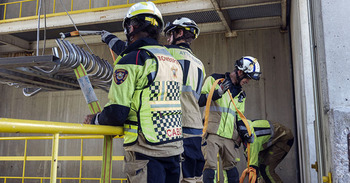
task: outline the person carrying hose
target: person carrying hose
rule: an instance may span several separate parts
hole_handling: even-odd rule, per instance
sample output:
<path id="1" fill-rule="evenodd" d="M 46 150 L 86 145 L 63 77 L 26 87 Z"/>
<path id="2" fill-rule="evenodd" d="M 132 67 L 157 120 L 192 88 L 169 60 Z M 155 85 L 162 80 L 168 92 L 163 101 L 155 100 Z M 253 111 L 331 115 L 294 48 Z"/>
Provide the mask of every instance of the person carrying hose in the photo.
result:
<path id="1" fill-rule="evenodd" d="M 109 100 L 102 112 L 86 120 L 92 124 L 101 125 L 124 126 L 124 147 L 125 151 L 123 171 L 126 175 L 129 183 L 178 183 L 180 176 L 180 154 L 183 153 L 182 126 L 181 122 L 182 114 L 180 99 L 183 77 L 183 73 L 180 63 L 168 52 L 166 48 L 160 45 L 157 40 L 163 28 L 164 23 L 161 14 L 156 6 L 151 2 L 140 2 L 131 6 L 123 22 L 124 31 L 128 40 L 128 45 L 120 54 L 115 63 L 113 79 L 108 96 Z"/>
<path id="2" fill-rule="evenodd" d="M 276 174 L 275 169 L 279 163 L 283 160 L 290 150 L 293 143 L 294 139 L 292 131 L 288 128 L 279 123 L 266 120 L 256 120 L 248 121 L 251 131 L 251 136 L 249 136 L 247 129 L 242 120 L 237 121 L 237 126 L 240 138 L 244 146 L 245 152 L 247 149 L 247 143 L 250 143 L 249 166 L 254 168 L 256 172 L 257 177 L 259 177 L 255 182 L 262 182 L 261 178 L 267 183 L 281 183 L 282 181 L 280 177 Z"/>
<path id="3" fill-rule="evenodd" d="M 248 83 L 251 79 L 256 80 L 260 80 L 260 66 L 256 58 L 249 56 L 245 56 L 235 62 L 235 69 L 233 72 L 222 74 L 213 74 L 206 79 L 202 89 L 202 93 L 199 100 L 199 104 L 201 107 L 210 105 L 209 109 L 206 108 L 209 114 L 208 118 L 204 125 L 204 133 L 202 141 L 202 151 L 204 155 L 205 162 L 203 174 L 203 183 L 213 183 L 215 178 L 215 172 L 217 168 L 217 154 L 219 154 L 223 164 L 224 175 L 229 183 L 239 182 L 239 174 L 236 165 L 239 160 L 239 156 L 238 149 L 234 147 L 239 144 L 239 136 L 236 127 L 236 121 L 242 119 L 237 113 L 235 106 L 236 105 L 238 110 L 244 113 L 244 108 L 246 96 L 242 88 L 242 86 Z M 210 91 L 215 81 L 220 79 L 222 80 L 216 86 L 211 99 L 207 97 L 210 96 Z M 234 105 L 231 100 L 231 95 L 233 97 Z M 210 103 L 206 103 L 208 99 Z M 231 92 L 226 92 L 228 90 Z"/>

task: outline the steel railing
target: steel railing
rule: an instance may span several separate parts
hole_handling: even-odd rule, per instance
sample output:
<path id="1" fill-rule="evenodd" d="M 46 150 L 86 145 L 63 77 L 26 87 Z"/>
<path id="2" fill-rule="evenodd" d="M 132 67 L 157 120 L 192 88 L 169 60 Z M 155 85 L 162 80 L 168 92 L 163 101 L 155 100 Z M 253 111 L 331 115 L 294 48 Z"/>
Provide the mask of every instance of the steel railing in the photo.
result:
<path id="1" fill-rule="evenodd" d="M 22 176 L 0 176 L 0 180 L 3 179 L 5 183 L 9 180 L 17 179 L 21 179 L 22 183 L 27 179 L 35 179 L 40 180 L 41 183 L 45 180 L 49 179 L 51 183 L 55 183 L 58 179 L 60 183 L 64 180 L 70 179 L 71 180 L 79 180 L 79 183 L 83 180 L 98 180 L 102 183 L 109 183 L 113 180 L 122 182 L 127 180 L 124 178 L 114 178 L 110 177 L 106 179 L 102 177 L 105 173 L 102 171 L 111 171 L 111 169 L 102 168 L 111 162 L 102 162 L 101 171 L 101 178 L 86 178 L 82 177 L 82 165 L 83 161 L 102 161 L 102 159 L 108 159 L 104 157 L 109 155 L 104 151 L 102 156 L 83 156 L 83 139 L 96 139 L 111 135 L 119 137 L 124 134 L 122 127 L 103 126 L 93 125 L 86 125 L 73 123 L 51 122 L 46 121 L 24 120 L 18 119 L 0 118 L 0 133 L 25 133 L 48 134 L 52 134 L 52 136 L 7 137 L 0 137 L 0 141 L 11 140 L 24 140 L 24 149 L 23 156 L 0 156 L 0 161 L 23 161 L 23 167 Z M 51 161 L 51 172 L 50 177 L 25 177 L 25 169 L 27 161 Z M 52 152 L 51 156 L 27 156 L 27 146 L 28 140 L 52 140 Z M 80 148 L 80 156 L 58 156 L 58 143 L 60 139 L 81 139 Z M 57 177 L 57 165 L 58 161 L 79 161 L 79 177 Z M 123 156 L 111 156 L 110 161 L 119 161 L 123 160 Z M 79 136 L 60 136 L 60 134 L 79 134 Z M 109 147 L 111 151 L 113 147 Z"/>
<path id="2" fill-rule="evenodd" d="M 3 14 L 0 14 L 0 24 L 1 23 L 11 22 L 18 21 L 36 19 L 38 14 L 39 0 L 23 0 L 19 1 L 4 3 L 0 3 L 0 13 L 3 8 Z M 104 1 L 98 0 L 88 0 L 84 1 L 89 4 L 87 9 L 74 9 L 74 4 L 74 0 L 69 0 L 71 1 L 69 10 L 68 10 L 70 14 L 75 14 L 91 12 L 107 10 L 114 9 L 124 8 L 132 6 L 135 3 L 130 3 L 129 0 L 124 0 L 124 4 L 115 5 L 111 5 L 111 2 L 115 2 L 112 0 L 105 0 L 107 3 L 100 3 Z M 60 2 L 56 2 L 60 0 L 48 0 L 54 4 L 50 8 L 50 13 L 45 15 L 48 17 L 61 16 L 66 14 L 66 12 L 56 12 L 57 10 L 56 6 L 61 6 Z M 31 3 L 29 2 L 36 2 L 35 9 L 32 10 L 31 15 L 23 16 L 23 4 Z M 158 3 L 163 3 L 179 1 L 184 1 L 182 0 L 154 0 L 151 2 Z M 10 14 L 15 18 L 7 18 L 8 8 L 12 8 Z M 97 4 L 99 3 L 98 7 L 92 7 L 92 4 Z M 41 18 L 44 18 L 44 15 L 41 15 Z M 17 14 L 17 18 L 13 16 Z M 82 6 L 75 6 L 80 8 Z M 96 1 L 98 3 L 92 3 Z M 19 10 L 17 12 L 13 10 Z M 81 4 L 82 0 L 79 1 Z M 16 7 L 15 9 L 12 7 Z M 149 0 L 142 0 L 147 1 Z"/>

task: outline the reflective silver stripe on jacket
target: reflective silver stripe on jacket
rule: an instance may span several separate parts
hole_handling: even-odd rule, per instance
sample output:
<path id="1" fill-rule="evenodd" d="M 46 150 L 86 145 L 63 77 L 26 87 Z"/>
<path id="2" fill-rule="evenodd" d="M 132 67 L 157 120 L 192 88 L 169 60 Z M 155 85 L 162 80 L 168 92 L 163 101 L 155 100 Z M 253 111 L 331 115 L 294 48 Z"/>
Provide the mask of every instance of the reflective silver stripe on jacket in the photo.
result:
<path id="1" fill-rule="evenodd" d="M 224 112 L 229 113 L 235 116 L 236 114 L 237 113 L 233 110 L 229 108 L 216 106 L 210 106 L 210 111 L 215 112 Z M 204 111 L 205 109 L 207 107 L 204 107 Z"/>
<path id="2" fill-rule="evenodd" d="M 198 100 L 199 100 L 200 94 L 196 93 L 197 92 L 193 90 L 191 86 L 189 86 L 183 85 L 182 92 L 192 92 L 193 96 Z"/>
<path id="3" fill-rule="evenodd" d="M 270 147 L 272 144 L 272 140 L 274 136 L 274 127 L 270 121 L 268 120 L 270 127 L 271 135 L 269 141 L 267 143 L 267 147 Z"/>

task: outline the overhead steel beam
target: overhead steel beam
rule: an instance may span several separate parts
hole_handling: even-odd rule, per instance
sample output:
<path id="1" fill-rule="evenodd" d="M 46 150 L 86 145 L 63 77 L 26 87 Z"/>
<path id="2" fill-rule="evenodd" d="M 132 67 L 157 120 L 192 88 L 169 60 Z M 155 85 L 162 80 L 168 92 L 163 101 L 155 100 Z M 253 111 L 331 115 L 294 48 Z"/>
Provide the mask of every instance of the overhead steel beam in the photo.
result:
<path id="1" fill-rule="evenodd" d="M 83 36 L 84 41 L 79 37 L 73 37 L 65 38 L 65 40 L 67 40 L 70 42 L 75 44 L 76 45 L 81 46 L 85 45 L 84 40 L 88 45 L 93 44 L 98 44 L 102 43 L 100 35 L 90 35 L 88 36 Z M 51 48 L 56 47 L 58 46 L 55 40 L 56 39 L 50 39 L 46 40 L 46 45 L 45 43 L 46 48 Z M 126 36 L 125 36 L 124 32 L 114 32 L 116 33 L 112 33 L 122 40 L 126 40 Z M 40 41 L 39 42 L 39 49 L 43 49 L 43 40 L 42 40 Z M 33 44 L 31 44 L 31 49 L 35 49 L 36 47 L 36 41 L 33 41 Z"/>
<path id="2" fill-rule="evenodd" d="M 281 18 L 278 16 L 274 17 L 270 17 L 260 18 L 249 19 L 239 20 L 232 21 L 233 29 L 235 31 L 254 30 L 259 29 L 263 29 L 280 28 L 281 24 Z"/>
<path id="3" fill-rule="evenodd" d="M 41 66 L 43 65 L 48 66 L 52 66 L 58 63 L 60 59 L 52 55 L 45 55 L 43 56 L 32 56 L 18 57 L 0 58 L 0 68 L 11 68 L 22 67 Z"/>
<path id="4" fill-rule="evenodd" d="M 200 32 L 201 34 L 214 33 L 221 33 L 226 32 L 226 30 L 224 26 L 221 22 L 213 22 L 211 23 L 206 23 L 198 24 L 199 27 L 201 31 Z M 101 36 L 99 35 L 92 35 L 88 36 L 84 36 L 83 38 L 88 45 L 93 44 L 101 44 Z M 70 37 L 65 39 L 67 40 L 74 43 L 75 45 L 82 46 L 85 44 L 80 37 Z M 57 42 L 56 44 L 55 39 L 48 39 L 50 40 L 46 40 L 46 48 L 58 47 L 57 46 Z M 114 32 L 113 34 L 120 38 L 120 39 L 125 41 L 126 39 L 124 32 Z M 43 41 L 39 41 L 39 49 L 43 49 Z M 35 40 L 31 45 L 31 49 L 35 49 L 36 44 Z"/>
<path id="5" fill-rule="evenodd" d="M 212 23 L 203 23 L 198 25 L 201 31 L 201 34 L 216 33 L 221 33 L 226 32 L 226 28 L 224 26 L 221 22 L 214 22 Z"/>
<path id="6" fill-rule="evenodd" d="M 214 8 L 218 14 L 220 18 L 222 23 L 224 26 L 226 30 L 226 37 L 232 37 L 237 35 L 231 31 L 231 25 L 232 27 L 231 23 L 230 18 L 228 14 L 225 10 L 222 10 L 217 0 L 211 0 L 212 4 Z"/>
<path id="7" fill-rule="evenodd" d="M 30 48 L 30 43 L 27 41 L 11 35 L 0 35 L 0 42 L 6 45 L 11 45 L 17 47 L 22 50 L 29 50 Z"/>
<path id="8" fill-rule="evenodd" d="M 247 7 L 260 5 L 259 6 L 263 5 L 276 4 L 282 3 L 281 2 L 281 0 L 233 0 L 221 0 L 220 2 L 222 9 L 234 8 L 238 7 L 237 8 Z"/>
<path id="9" fill-rule="evenodd" d="M 0 45 L 0 53 L 7 53 L 16 52 L 20 52 L 24 51 L 24 50 L 18 47 L 11 45 Z"/>

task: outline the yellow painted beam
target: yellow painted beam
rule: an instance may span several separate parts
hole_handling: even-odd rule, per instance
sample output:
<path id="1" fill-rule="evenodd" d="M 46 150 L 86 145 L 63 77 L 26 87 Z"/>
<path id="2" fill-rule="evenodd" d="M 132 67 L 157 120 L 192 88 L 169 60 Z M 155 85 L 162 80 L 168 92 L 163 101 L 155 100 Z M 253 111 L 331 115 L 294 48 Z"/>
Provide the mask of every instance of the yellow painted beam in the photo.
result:
<path id="1" fill-rule="evenodd" d="M 123 128 L 119 127 L 100 125 L 89 125 L 73 123 L 55 122 L 44 121 L 26 120 L 18 119 L 4 118 L 0 118 L 1 127 L 0 129 L 0 133 L 30 133 L 53 134 L 57 133 L 62 134 L 78 134 L 101 135 L 123 135 Z"/>

